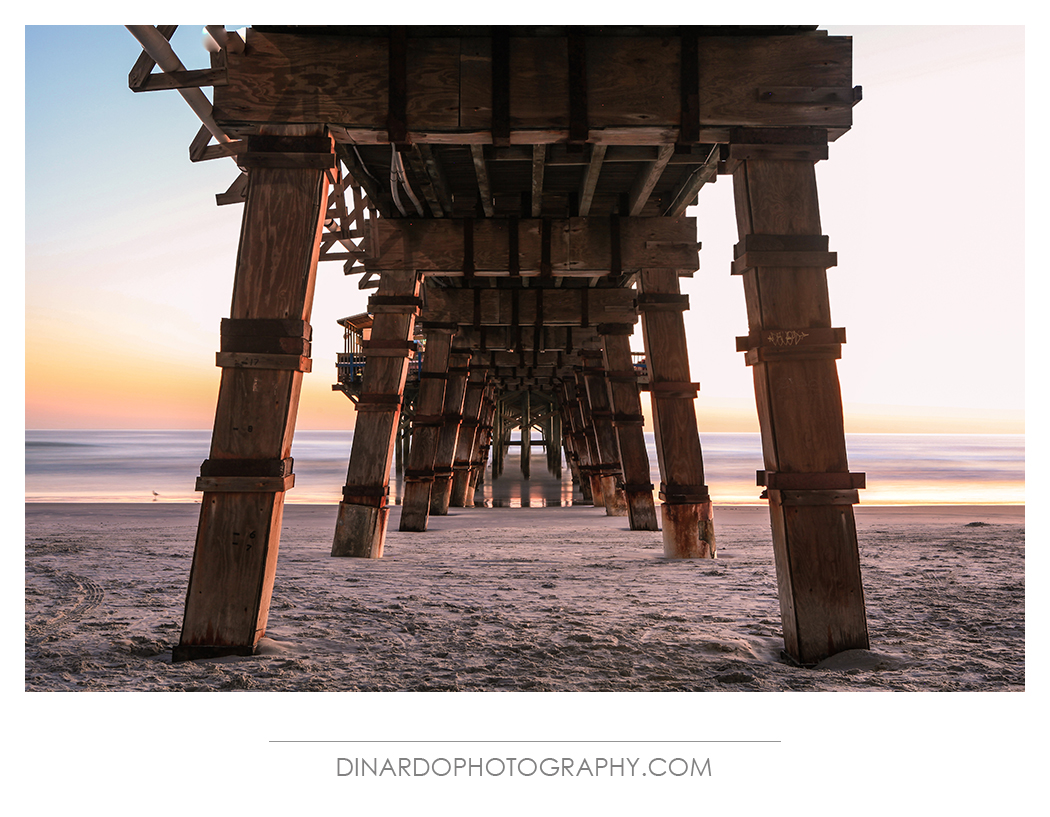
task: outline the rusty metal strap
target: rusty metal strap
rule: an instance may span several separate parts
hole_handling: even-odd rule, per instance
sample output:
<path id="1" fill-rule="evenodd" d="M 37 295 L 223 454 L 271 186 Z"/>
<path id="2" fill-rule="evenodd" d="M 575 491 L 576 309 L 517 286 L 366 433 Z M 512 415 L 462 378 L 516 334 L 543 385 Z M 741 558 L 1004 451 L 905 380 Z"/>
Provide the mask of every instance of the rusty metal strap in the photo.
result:
<path id="1" fill-rule="evenodd" d="M 623 490 L 630 493 L 639 492 L 651 493 L 654 488 L 654 484 L 650 482 L 648 483 L 625 483 L 623 486 Z"/>
<path id="2" fill-rule="evenodd" d="M 226 318 L 221 320 L 220 331 L 220 351 L 226 353 L 309 356 L 311 352 L 310 339 L 313 331 L 307 322 L 300 320 L 268 319 L 236 319 Z"/>
<path id="3" fill-rule="evenodd" d="M 383 485 L 379 486 L 371 485 L 345 485 L 342 491 L 344 502 L 351 502 L 353 498 L 362 497 L 384 498 L 388 496 L 389 492 L 389 485 Z"/>
<path id="4" fill-rule="evenodd" d="M 746 336 L 736 338 L 736 346 L 738 353 L 758 348 L 784 349 L 817 345 L 838 344 L 846 342 L 845 328 L 818 328 L 784 329 L 766 329 L 754 330 Z"/>
<path id="5" fill-rule="evenodd" d="M 238 157 L 238 164 L 244 169 L 261 168 L 331 169 L 337 166 L 331 136 L 299 136 L 255 135 L 246 138 L 246 149 Z"/>
<path id="6" fill-rule="evenodd" d="M 205 460 L 200 466 L 200 477 L 284 477 L 292 474 L 293 458 L 226 459 L 210 458 Z"/>
<path id="7" fill-rule="evenodd" d="M 301 354 L 273 354 L 257 352 L 217 352 L 216 357 L 216 363 L 218 367 L 234 369 L 241 368 L 287 371 L 309 372 L 312 368 L 312 361 L 308 356 Z"/>
<path id="8" fill-rule="evenodd" d="M 197 478 L 195 486 L 196 491 L 212 493 L 282 493 L 294 486 L 294 474 L 289 474 L 285 476 L 202 476 Z"/>
<path id="9" fill-rule="evenodd" d="M 444 415 L 440 414 L 418 414 L 413 417 L 411 421 L 414 427 L 443 426 L 445 423 Z"/>
<path id="10" fill-rule="evenodd" d="M 756 234 L 746 234 L 734 248 L 734 260 L 732 264 L 732 274 L 738 275 L 757 267 L 810 267 L 826 269 L 837 265 L 837 253 L 828 251 L 829 237 L 821 235 Z"/>
<path id="11" fill-rule="evenodd" d="M 689 309 L 689 296 L 685 294 L 659 293 L 642 293 L 637 296 L 638 309 L 642 311 L 661 310 L 684 311 Z"/>
<path id="12" fill-rule="evenodd" d="M 650 391 L 654 397 L 663 398 L 695 398 L 699 390 L 699 383 L 685 382 L 665 381 L 650 384 Z"/>
<path id="13" fill-rule="evenodd" d="M 370 339 L 361 341 L 362 350 L 366 357 L 372 356 L 379 357 L 410 357 L 418 349 L 416 341 L 395 339 Z"/>
<path id="14" fill-rule="evenodd" d="M 312 335 L 312 326 L 307 322 L 302 320 L 286 319 L 245 319 L 223 318 L 220 324 L 220 336 L 225 337 L 291 337 L 310 340 Z"/>
<path id="15" fill-rule="evenodd" d="M 406 295 L 374 295 L 370 297 L 368 302 L 370 311 L 379 306 L 402 306 L 420 308 L 424 306 L 422 298 L 418 296 Z"/>
<path id="16" fill-rule="evenodd" d="M 861 489 L 866 487 L 866 474 L 862 472 L 823 472 L 791 473 L 760 470 L 756 472 L 756 484 L 775 490 L 842 490 Z"/>
<path id="17" fill-rule="evenodd" d="M 378 393 L 366 393 L 359 396 L 357 402 L 356 407 L 358 411 L 391 411 L 400 409 L 402 400 L 402 395 L 398 394 Z"/>
<path id="18" fill-rule="evenodd" d="M 704 485 L 689 485 L 661 482 L 660 484 L 659 499 L 669 504 L 702 504 L 710 501 L 708 486 Z"/>

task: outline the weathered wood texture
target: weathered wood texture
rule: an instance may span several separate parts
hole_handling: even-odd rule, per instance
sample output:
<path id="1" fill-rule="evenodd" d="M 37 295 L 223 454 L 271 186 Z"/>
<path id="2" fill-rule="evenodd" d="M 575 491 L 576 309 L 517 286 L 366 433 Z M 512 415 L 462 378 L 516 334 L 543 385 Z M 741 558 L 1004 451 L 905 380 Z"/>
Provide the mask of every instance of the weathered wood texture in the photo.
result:
<path id="1" fill-rule="evenodd" d="M 431 513 L 435 515 L 447 515 L 451 497 L 453 468 L 462 421 L 470 358 L 469 351 L 453 348 L 449 361 L 449 368 L 443 408 L 443 423 L 440 428 L 438 445 L 435 453 L 434 482 L 431 494 Z"/>
<path id="2" fill-rule="evenodd" d="M 550 326 L 545 324 L 536 332 L 535 327 L 488 325 L 476 329 L 460 324 L 459 338 L 466 345 L 470 345 L 490 368 L 506 365 L 517 365 L 513 359 L 500 356 L 503 351 L 513 351 L 520 361 L 520 352 L 553 352 L 556 356 L 544 359 L 543 365 L 557 366 L 574 365 L 577 361 L 575 354 L 583 345 L 596 341 L 597 336 L 595 327 Z M 581 295 L 569 295 L 559 292 L 558 297 L 571 298 L 579 304 Z"/>
<path id="3" fill-rule="evenodd" d="M 658 530 L 659 526 L 656 513 L 650 474 L 650 464 L 644 437 L 642 409 L 630 346 L 630 337 L 625 334 L 603 335 L 603 354 L 609 398 L 619 451 L 630 526 L 632 530 Z"/>
<path id="4" fill-rule="evenodd" d="M 857 501 L 856 491 L 838 487 L 848 474 L 840 391 L 834 353 L 807 359 L 757 359 L 752 363 L 766 473 L 813 475 L 808 484 L 828 473 L 827 489 L 768 490 L 786 651 L 797 660 L 808 664 L 845 649 L 869 647 L 852 503 Z M 814 164 L 810 161 L 744 161 L 733 174 L 739 235 L 821 236 Z M 818 333 L 832 329 L 824 260 L 814 259 L 815 266 L 756 266 L 743 273 L 749 328 L 754 337 L 776 329 Z"/>
<path id="5" fill-rule="evenodd" d="M 323 170 L 273 167 L 251 169 L 234 280 L 231 321 L 223 324 L 223 348 L 218 361 L 230 364 L 222 371 L 211 446 L 199 485 L 204 491 L 180 641 L 172 656 L 179 660 L 233 653 L 251 653 L 265 631 L 278 553 L 285 487 L 293 480 L 283 467 L 266 477 L 271 464 L 289 462 L 304 365 L 274 367 L 272 358 L 294 357 L 297 362 L 309 352 L 309 324 L 328 183 Z M 284 344 L 299 345 L 297 355 L 266 355 Z M 238 359 L 226 362 L 224 353 Z"/>
<path id="6" fill-rule="evenodd" d="M 566 437 L 570 440 L 571 456 L 571 463 L 580 486 L 584 503 L 593 504 L 602 504 L 600 492 L 597 499 L 593 496 L 591 477 L 592 454 L 586 431 L 584 416 L 578 393 L 575 378 L 567 378 L 562 383 L 563 396 L 562 401 L 565 411 Z"/>
<path id="7" fill-rule="evenodd" d="M 628 508 L 622 485 L 623 472 L 618 441 L 613 422 L 613 411 L 607 387 L 601 352 L 596 349 L 597 354 L 588 355 L 586 364 L 581 373 L 582 383 L 586 389 L 601 467 L 601 475 L 606 513 L 611 516 L 628 516 Z"/>
<path id="8" fill-rule="evenodd" d="M 682 123 L 682 38 L 674 36 L 586 37 L 582 55 L 584 86 L 571 84 L 570 37 L 509 37 L 509 90 L 506 139 L 513 144 L 538 144 L 569 140 L 574 112 L 582 117 L 584 140 L 608 144 L 668 144 L 682 140 L 683 125 L 692 141 L 726 141 L 726 129 L 733 126 L 772 127 L 799 126 L 845 129 L 852 123 L 851 39 L 814 32 L 780 36 L 700 37 L 696 46 L 697 98 L 690 114 L 698 119 Z M 387 37 L 307 36 L 249 30 L 245 52 L 227 55 L 227 84 L 215 89 L 214 119 L 226 129 L 257 122 L 322 123 L 346 126 L 343 137 L 362 143 L 391 140 L 391 112 L 403 127 L 393 138 L 414 143 L 457 141 L 491 142 L 502 117 L 493 115 L 492 40 L 486 37 L 408 37 L 403 54 L 404 95 L 391 94 L 391 50 Z M 582 92 L 585 109 L 573 111 L 573 95 Z"/>
<path id="9" fill-rule="evenodd" d="M 408 300 L 420 297 L 421 277 L 413 271 L 390 271 L 382 276 L 376 298 L 406 299 L 402 310 L 385 309 L 375 314 L 370 339 L 365 342 L 366 361 L 346 485 L 339 508 L 332 556 L 381 557 L 386 524 L 389 479 L 411 349 L 417 308 L 409 304 Z M 355 521 L 359 518 L 367 518 L 367 525 Z"/>
<path id="10" fill-rule="evenodd" d="M 463 419 L 460 427 L 453 466 L 453 475 L 450 498 L 450 507 L 473 507 L 472 473 L 480 445 L 479 437 L 484 394 L 486 387 L 486 372 L 484 368 L 472 366 L 467 381 L 463 409 Z"/>
<path id="11" fill-rule="evenodd" d="M 589 480 L 594 507 L 606 508 L 613 499 L 606 497 L 607 481 L 603 481 L 603 477 L 609 473 L 609 464 L 603 462 L 598 442 L 596 429 L 585 381 L 581 372 L 576 372 L 575 384 L 576 403 L 579 413 L 579 438 L 582 448 L 586 453 L 586 457 L 581 460 L 580 468 L 585 478 Z"/>
<path id="12" fill-rule="evenodd" d="M 663 536 L 665 555 L 672 558 L 715 557 L 716 549 L 711 504 L 706 485 L 694 405 L 698 384 L 691 382 L 683 313 L 688 304 L 680 293 L 677 274 L 664 270 L 645 270 L 640 277 L 643 339 L 650 381 L 650 390 L 658 459 L 661 476 L 660 497 L 666 505 L 696 505 L 700 508 L 691 514 L 663 511 Z"/>
<path id="13" fill-rule="evenodd" d="M 695 269 L 699 266 L 695 217 L 617 218 L 615 228 L 610 218 L 584 217 L 561 219 L 378 219 L 366 239 L 364 264 L 367 270 L 411 269 L 453 277 L 464 276 L 466 268 L 479 277 L 518 275 L 540 276 L 549 262 L 549 274 L 557 276 L 606 276 L 618 265 L 618 272 L 646 268 Z"/>
<path id="14" fill-rule="evenodd" d="M 560 290 L 556 293 L 535 289 L 482 289 L 478 295 L 471 289 L 445 289 L 428 287 L 426 317 L 428 321 L 459 324 L 465 326 L 506 326 L 533 327 L 540 323 L 546 328 L 562 327 L 592 327 L 600 323 L 636 323 L 635 291 L 621 288 Z M 532 344 L 535 333 L 526 330 L 521 341 Z M 517 343 L 513 340 L 508 348 L 513 348 Z M 493 345 L 499 339 L 493 334 Z"/>
<path id="15" fill-rule="evenodd" d="M 399 530 L 404 531 L 425 531 L 427 527 L 434 476 L 434 466 L 442 422 L 442 416 L 452 337 L 451 330 L 431 330 L 426 331 L 426 347 L 422 363 L 419 390 L 412 427 L 412 439 L 405 476 L 405 486 Z"/>

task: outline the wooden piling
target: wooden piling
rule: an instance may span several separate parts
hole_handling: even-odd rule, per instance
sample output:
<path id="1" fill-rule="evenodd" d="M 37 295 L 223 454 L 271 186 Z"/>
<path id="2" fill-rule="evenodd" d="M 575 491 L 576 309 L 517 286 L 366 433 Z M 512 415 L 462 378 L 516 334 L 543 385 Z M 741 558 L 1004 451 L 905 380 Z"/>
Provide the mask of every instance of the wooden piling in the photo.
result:
<path id="1" fill-rule="evenodd" d="M 303 372 L 310 369 L 310 317 L 328 183 L 335 161 L 331 137 L 314 128 L 269 128 L 265 135 L 248 139 L 248 152 L 242 157 L 249 179 L 234 280 L 231 319 L 223 321 L 217 363 L 222 369 L 211 447 L 196 486 L 203 494 L 180 643 L 173 649 L 173 661 L 253 653 L 266 628 L 278 552 L 285 491 L 294 484 L 290 454 Z"/>
<path id="2" fill-rule="evenodd" d="M 463 416 L 457 441 L 450 498 L 450 507 L 473 507 L 473 496 L 472 473 L 474 466 L 474 460 L 480 448 L 479 429 L 483 407 L 483 399 L 486 386 L 486 374 L 483 368 L 476 366 L 469 369 L 463 408 Z"/>
<path id="3" fill-rule="evenodd" d="M 430 514 L 443 516 L 448 514 L 451 499 L 453 467 L 462 420 L 471 352 L 467 349 L 453 348 L 450 358 L 443 410 L 443 423 L 440 428 L 438 445 L 435 453 L 434 482 L 431 494 Z"/>
<path id="4" fill-rule="evenodd" d="M 596 507 L 605 507 L 605 502 L 601 478 L 600 459 L 597 448 L 585 386 L 581 383 L 582 377 L 578 371 L 575 378 L 569 382 L 570 403 L 579 454 L 579 470 L 583 481 L 587 483 L 591 503 Z"/>
<path id="5" fill-rule="evenodd" d="M 644 424 L 637 377 L 634 370 L 630 346 L 630 336 L 633 332 L 633 325 L 601 327 L 606 381 L 623 474 L 624 490 L 631 530 L 659 530 L 650 474 L 650 464 L 643 432 Z"/>
<path id="6" fill-rule="evenodd" d="M 605 376 L 602 351 L 598 349 L 586 350 L 584 369 L 579 374 L 579 382 L 586 391 L 587 402 L 594 431 L 594 441 L 597 448 L 599 461 L 599 476 L 602 486 L 602 493 L 606 514 L 610 516 L 628 516 L 628 508 L 624 491 L 619 446 L 613 422 L 613 414 Z"/>
<path id="7" fill-rule="evenodd" d="M 413 336 L 415 320 L 418 315 L 421 276 L 413 270 L 391 270 L 383 273 L 377 295 L 370 299 L 370 309 L 375 315 L 370 339 L 365 344 L 366 361 L 347 478 L 338 512 L 332 555 L 371 558 L 381 558 L 385 536 L 390 472 L 409 360 L 415 346 Z"/>
<path id="8" fill-rule="evenodd" d="M 694 404 L 699 384 L 691 382 L 683 314 L 688 307 L 687 296 L 680 294 L 677 271 L 669 269 L 648 269 L 641 272 L 639 300 L 647 365 L 649 372 L 655 435 L 661 480 L 660 492 L 664 553 L 669 558 L 715 558 L 716 550 L 712 507 L 705 479 Z M 692 506 L 690 510 L 670 506 Z"/>
<path id="9" fill-rule="evenodd" d="M 420 384 L 415 417 L 412 426 L 412 443 L 405 475 L 405 487 L 399 531 L 425 531 L 428 523 L 434 475 L 434 465 L 443 418 L 442 411 L 453 330 L 449 328 L 426 328 L 426 346 L 420 372 Z"/>
<path id="10" fill-rule="evenodd" d="M 765 471 L 758 476 L 768 495 L 786 652 L 800 663 L 811 664 L 842 650 L 869 647 L 853 507 L 864 476 L 848 472 L 837 367 L 842 331 L 832 329 L 825 269 L 836 262 L 820 227 L 814 160 L 826 154 L 826 144 L 765 145 L 760 159 L 742 158 L 733 173 L 739 234 L 734 272 L 742 275 L 750 333 L 737 341 L 752 368 L 762 437 Z M 744 142 L 757 135 L 742 132 L 736 136 Z"/>

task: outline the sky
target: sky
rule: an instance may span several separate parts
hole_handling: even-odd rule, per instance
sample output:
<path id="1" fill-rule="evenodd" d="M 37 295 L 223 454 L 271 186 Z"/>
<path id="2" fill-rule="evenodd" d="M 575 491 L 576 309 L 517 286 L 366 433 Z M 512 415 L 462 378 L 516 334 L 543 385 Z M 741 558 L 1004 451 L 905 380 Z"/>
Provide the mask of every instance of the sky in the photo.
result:
<path id="1" fill-rule="evenodd" d="M 829 146 L 829 159 L 816 166 L 823 227 L 839 265 L 828 272 L 833 324 L 848 330 L 839 369 L 848 431 L 948 431 L 1023 432 L 1025 396 L 1025 29 L 1021 26 L 820 26 L 832 34 L 854 37 L 854 84 L 864 88 L 851 131 Z M 141 49 L 123 26 L 27 27 L 25 31 L 25 428 L 211 428 L 219 380 L 215 360 L 220 320 L 228 315 L 242 206 L 216 207 L 213 195 L 224 191 L 238 174 L 231 160 L 190 163 L 187 148 L 201 125 L 177 91 L 132 93 L 126 78 Z M 687 330 L 693 379 L 701 384 L 698 411 L 702 431 L 757 430 L 751 372 L 735 349 L 735 337 L 748 333 L 742 286 L 729 272 L 736 232 L 731 179 L 724 177 L 701 190 L 697 208 L 701 269 L 681 286 L 690 296 Z M 343 336 L 336 319 L 365 310 L 368 293 L 334 261 L 320 264 L 314 310 L 313 372 L 305 376 L 298 427 L 330 430 L 353 425 L 350 400 L 331 389 Z M 172 43 L 187 68 L 206 66 L 200 26 L 181 26 Z"/>

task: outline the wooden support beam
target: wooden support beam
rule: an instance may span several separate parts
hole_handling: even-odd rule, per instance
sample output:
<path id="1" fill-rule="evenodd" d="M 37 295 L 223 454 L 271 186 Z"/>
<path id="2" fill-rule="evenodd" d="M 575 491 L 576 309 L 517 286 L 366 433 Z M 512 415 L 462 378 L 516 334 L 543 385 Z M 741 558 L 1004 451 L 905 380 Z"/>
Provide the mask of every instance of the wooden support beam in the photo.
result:
<path id="1" fill-rule="evenodd" d="M 265 632 L 277 561 L 285 490 L 293 483 L 290 454 L 304 366 L 237 365 L 236 360 L 223 368 L 208 461 L 203 466 L 198 488 L 204 491 L 180 641 L 173 651 L 173 661 L 233 654 L 251 654 Z M 223 322 L 221 359 L 303 357 L 309 354 L 309 325 L 328 180 L 322 168 L 282 167 L 277 162 L 251 169 L 234 280 L 231 319 Z"/>
<path id="2" fill-rule="evenodd" d="M 712 506 L 705 481 L 702 456 L 694 405 L 698 384 L 691 383 L 683 313 L 687 305 L 679 291 L 678 276 L 673 272 L 662 270 L 644 270 L 640 279 L 643 338 L 649 375 L 653 417 L 661 479 L 660 493 L 664 551 L 668 558 L 714 558 L 716 554 Z"/>
<path id="3" fill-rule="evenodd" d="M 429 208 L 431 217 L 440 218 L 447 214 L 438 193 L 438 189 L 430 174 L 430 170 L 424 159 L 419 146 L 413 145 L 410 149 L 404 152 L 402 156 L 411 171 L 419 189 Z"/>
<path id="4" fill-rule="evenodd" d="M 473 219 L 468 227 L 463 219 L 377 219 L 371 234 L 365 238 L 367 270 L 406 269 L 452 277 L 463 276 L 467 267 L 477 276 L 540 276 L 548 262 L 551 275 L 588 277 L 608 275 L 615 267 L 621 272 L 658 268 L 693 271 L 699 266 L 695 218 L 681 216 L 673 218 L 619 218 L 615 228 L 608 217 L 553 219 Z M 512 237 L 508 233 L 516 227 L 517 235 L 515 262 L 511 258 Z"/>
<path id="5" fill-rule="evenodd" d="M 658 158 L 643 168 L 634 181 L 629 195 L 628 216 L 639 216 L 656 186 L 674 152 L 674 145 L 662 145 L 659 150 Z"/>
<path id="6" fill-rule="evenodd" d="M 421 160 L 432 189 L 437 196 L 441 214 L 451 214 L 453 210 L 453 203 L 448 191 L 449 187 L 442 165 L 433 152 L 430 145 L 425 143 L 414 145 L 412 150 Z M 440 215 L 435 211 L 434 216 Z"/>
<path id="7" fill-rule="evenodd" d="M 686 208 L 695 203 L 698 192 L 703 185 L 709 183 L 714 183 L 717 179 L 720 156 L 719 148 L 715 144 L 704 163 L 695 169 L 681 180 L 672 192 L 663 212 L 664 216 L 676 217 L 685 214 Z"/>
<path id="8" fill-rule="evenodd" d="M 605 477 L 612 476 L 610 464 L 603 462 L 585 381 L 581 371 L 577 371 L 575 379 L 575 393 L 580 419 L 580 431 L 578 439 L 581 449 L 588 455 L 581 459 L 580 469 L 585 479 L 589 480 L 593 506 L 607 509 L 616 499 L 606 496 L 606 491 L 614 487 L 614 483 Z"/>
<path id="9" fill-rule="evenodd" d="M 450 507 L 473 507 L 472 471 L 479 448 L 480 426 L 487 375 L 485 369 L 480 366 L 471 366 L 467 381 L 463 410 L 463 417 L 458 437 L 453 467 L 453 475 L 450 498 Z"/>
<path id="10" fill-rule="evenodd" d="M 216 204 L 219 206 L 230 204 L 240 204 L 245 202 L 247 198 L 248 186 L 248 177 L 247 173 L 242 172 L 224 193 L 216 195 Z"/>
<path id="11" fill-rule="evenodd" d="M 491 218 L 494 214 L 492 194 L 487 167 L 484 154 L 484 146 L 479 144 L 472 144 L 470 148 L 475 170 L 482 209 L 486 218 Z"/>
<path id="12" fill-rule="evenodd" d="M 425 531 L 428 523 L 435 462 L 443 419 L 442 414 L 453 331 L 445 329 L 428 329 L 426 333 L 426 346 L 421 367 L 419 390 L 411 431 L 412 440 L 405 477 L 405 485 L 399 531 Z"/>
<path id="13" fill-rule="evenodd" d="M 412 340 L 417 309 L 413 302 L 420 296 L 421 276 L 412 270 L 386 272 L 380 280 L 377 298 L 404 299 L 403 310 L 380 311 L 375 314 L 370 340 L 365 343 L 366 364 L 363 376 L 362 393 L 357 402 L 357 416 L 347 478 L 338 512 L 332 555 L 371 558 L 381 558 L 385 538 L 389 481 L 409 360 L 415 345 Z"/>
<path id="14" fill-rule="evenodd" d="M 808 32 L 780 36 L 698 37 L 696 103 L 685 110 L 701 113 L 702 124 L 683 123 L 681 42 L 677 36 L 512 36 L 506 39 L 509 56 L 508 109 L 503 117 L 511 129 L 497 133 L 498 140 L 527 146 L 563 142 L 614 144 L 675 144 L 685 126 L 689 143 L 726 141 L 729 127 L 822 127 L 837 133 L 851 127 L 853 98 L 851 38 Z M 234 125 L 270 121 L 331 123 L 345 128 L 345 137 L 361 145 L 390 141 L 389 99 L 401 98 L 395 142 L 493 144 L 491 41 L 482 49 L 473 38 L 408 37 L 400 42 L 404 75 L 392 70 L 391 38 L 380 36 L 312 36 L 251 30 L 243 54 L 228 54 L 229 84 L 215 90 L 216 120 Z M 570 64 L 575 74 L 586 76 L 586 87 L 570 80 Z M 390 85 L 404 82 L 404 95 L 391 94 Z"/>
<path id="15" fill-rule="evenodd" d="M 471 355 L 468 349 L 453 348 L 449 360 L 449 364 L 438 444 L 435 456 L 434 473 L 434 482 L 431 494 L 430 514 L 443 516 L 447 515 L 451 499 L 453 469 L 462 422 Z"/>
<path id="16" fill-rule="evenodd" d="M 597 486 L 598 492 L 594 493 L 595 485 L 591 478 L 593 473 L 591 466 L 596 462 L 589 439 L 587 426 L 576 378 L 565 378 L 562 385 L 564 392 L 563 404 L 565 408 L 571 446 L 573 452 L 572 465 L 577 474 L 584 502 L 590 504 L 604 506 L 599 482 Z"/>
<path id="17" fill-rule="evenodd" d="M 604 333 L 602 340 L 606 381 L 623 474 L 624 490 L 631 530 L 658 530 L 659 526 L 653 496 L 650 466 L 643 430 L 644 422 L 637 378 L 634 371 L 629 333 Z"/>
<path id="18" fill-rule="evenodd" d="M 485 468 L 492 450 L 492 443 L 494 436 L 494 428 L 498 398 L 496 385 L 487 380 L 483 398 L 483 406 L 479 426 L 479 432 L 475 440 L 475 451 L 472 462 L 471 481 L 469 496 L 474 497 L 483 483 Z"/>
<path id="19" fill-rule="evenodd" d="M 607 150 L 607 145 L 591 145 L 591 157 L 584 174 L 579 193 L 579 209 L 577 215 L 581 217 L 588 217 L 604 158 Z M 632 216 L 638 213 L 631 213 Z"/>
<path id="20" fill-rule="evenodd" d="M 176 71 L 168 73 L 150 74 L 139 84 L 131 89 L 136 92 L 207 87 L 223 85 L 226 81 L 226 68 L 211 68 Z"/>
<path id="21" fill-rule="evenodd" d="M 839 651 L 869 647 L 853 506 L 862 476 L 849 473 L 835 354 L 797 356 L 756 353 L 751 358 L 761 432 L 781 611 L 786 653 L 802 664 L 813 664 Z M 767 343 L 773 330 L 798 330 L 792 339 L 802 335 L 837 345 L 845 333 L 832 328 L 826 278 L 825 242 L 812 246 L 821 233 L 814 164 L 808 155 L 797 159 L 741 159 L 733 175 L 739 233 L 743 243 L 755 236 L 796 237 L 789 249 L 810 251 L 810 266 L 799 266 L 804 258 L 776 255 L 786 247 L 750 247 L 768 254 L 754 256 L 742 272 L 750 333 L 746 342 Z M 778 155 L 774 149 L 760 155 Z"/>
<path id="22" fill-rule="evenodd" d="M 616 288 L 559 290 L 558 297 L 543 297 L 540 289 L 460 289 L 428 287 L 425 320 L 471 327 L 529 327 L 521 335 L 524 344 L 532 334 L 531 343 L 535 343 L 537 333 L 531 330 L 538 322 L 544 327 L 575 327 L 588 328 L 600 323 L 622 323 L 631 324 L 636 322 L 635 293 L 631 290 Z"/>
<path id="23" fill-rule="evenodd" d="M 144 49 L 140 55 L 129 73 L 128 84 L 132 91 L 142 90 L 142 86 L 149 81 L 153 69 L 157 64 L 153 57 Z M 178 25 L 159 25 L 155 28 L 165 40 L 170 41 Z"/>
<path id="24" fill-rule="evenodd" d="M 536 219 L 541 215 L 543 203 L 543 192 L 547 150 L 547 146 L 543 144 L 534 144 L 532 148 L 531 201 L 531 216 Z"/>
<path id="25" fill-rule="evenodd" d="M 484 325 L 474 329 L 472 325 L 460 324 L 458 336 L 463 345 L 476 349 L 490 365 L 496 365 L 496 360 L 505 361 L 498 357 L 502 351 L 511 350 L 520 357 L 520 352 L 560 352 L 564 354 L 563 360 L 572 360 L 575 353 L 583 344 L 595 341 L 598 337 L 593 325 L 588 327 L 560 325 L 545 325 L 541 333 L 521 332 L 511 325 Z M 509 360 L 499 365 L 513 365 L 513 360 Z M 545 366 L 551 362 L 545 359 Z"/>
<path id="26" fill-rule="evenodd" d="M 586 389 L 587 401 L 594 430 L 594 439 L 598 453 L 603 499 L 607 516 L 628 516 L 628 508 L 623 486 L 623 472 L 618 441 L 613 422 L 613 411 L 606 383 L 601 350 L 595 350 L 596 354 L 588 356 L 585 365 L 580 373 L 578 382 Z"/>
<path id="27" fill-rule="evenodd" d="M 368 199 L 378 211 L 390 218 L 396 210 L 389 189 L 389 183 L 384 184 L 379 180 L 371 176 L 361 161 L 358 153 L 353 145 L 348 145 L 337 142 L 336 147 L 337 156 L 346 167 L 355 185 L 364 190 Z"/>
<path id="28" fill-rule="evenodd" d="M 530 479 L 531 471 L 532 427 L 533 420 L 530 390 L 522 393 L 520 427 L 520 464 L 522 476 L 526 480 Z"/>

